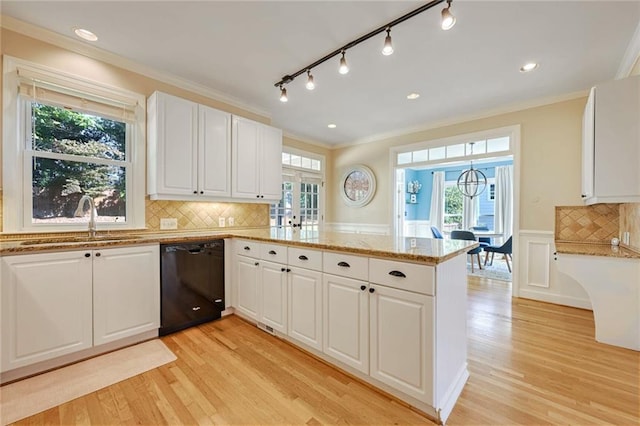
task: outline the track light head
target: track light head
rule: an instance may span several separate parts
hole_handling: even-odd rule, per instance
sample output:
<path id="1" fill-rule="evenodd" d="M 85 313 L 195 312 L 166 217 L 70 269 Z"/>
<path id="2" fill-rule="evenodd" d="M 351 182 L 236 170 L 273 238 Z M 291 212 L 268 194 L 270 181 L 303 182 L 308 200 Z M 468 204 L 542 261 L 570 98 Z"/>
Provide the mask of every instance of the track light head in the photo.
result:
<path id="1" fill-rule="evenodd" d="M 339 73 L 342 74 L 346 74 L 349 72 L 349 68 L 345 57 L 345 52 L 344 50 L 340 53 L 342 53 L 342 56 L 340 60 Z"/>
<path id="2" fill-rule="evenodd" d="M 307 71 L 308 78 L 305 87 L 309 90 L 313 90 L 315 87 L 314 78 L 309 69 Z"/>
<path id="3" fill-rule="evenodd" d="M 442 17 L 441 26 L 443 30 L 448 30 L 452 28 L 455 24 L 456 20 L 455 16 L 451 13 L 450 9 L 452 0 L 447 0 L 447 7 L 443 9 L 441 13 Z"/>
<path id="4" fill-rule="evenodd" d="M 392 41 L 390 34 L 390 28 L 389 26 L 386 30 L 387 34 L 385 38 L 384 45 L 382 52 L 383 55 L 387 56 L 392 54 L 394 50 L 393 48 Z"/>
<path id="5" fill-rule="evenodd" d="M 288 100 L 286 88 L 284 88 L 281 84 L 280 86 L 281 92 L 280 97 L 280 101 L 283 102 L 288 102 Z"/>

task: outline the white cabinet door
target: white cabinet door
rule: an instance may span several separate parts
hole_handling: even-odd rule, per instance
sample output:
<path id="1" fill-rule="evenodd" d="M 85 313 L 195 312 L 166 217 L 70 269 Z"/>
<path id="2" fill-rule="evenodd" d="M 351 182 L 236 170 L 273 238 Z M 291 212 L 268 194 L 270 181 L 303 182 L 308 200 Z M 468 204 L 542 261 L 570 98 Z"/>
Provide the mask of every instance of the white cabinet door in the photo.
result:
<path id="1" fill-rule="evenodd" d="M 259 268 L 259 261 L 255 259 L 243 256 L 236 255 L 234 284 L 235 290 L 235 308 L 247 317 L 256 320 L 258 319 L 258 290 Z"/>
<path id="2" fill-rule="evenodd" d="M 187 100 L 159 92 L 155 92 L 149 100 L 149 111 L 155 111 L 155 115 L 149 122 L 149 179 L 150 183 L 149 194 L 155 194 L 193 196 L 197 189 L 198 104 Z"/>
<path id="3" fill-rule="evenodd" d="M 594 124 L 594 115 L 595 89 L 592 88 L 586 104 L 583 116 L 582 152 L 582 199 L 588 199 L 593 197 L 594 181 L 594 152 L 595 148 L 594 143 Z"/>
<path id="4" fill-rule="evenodd" d="M 286 268 L 284 265 L 266 261 L 261 261 L 260 266 L 259 301 L 259 310 L 258 321 L 280 332 L 287 333 L 287 291 Z"/>
<path id="5" fill-rule="evenodd" d="M 292 338 L 322 352 L 322 273 L 318 271 L 314 271 L 293 266 L 288 274 L 288 335 Z"/>
<path id="6" fill-rule="evenodd" d="M 276 201 L 281 199 L 282 171 L 282 130 L 243 118 L 233 116 L 232 145 L 232 157 L 233 161 L 232 174 L 232 197 L 238 198 L 256 199 L 262 201 Z"/>
<path id="7" fill-rule="evenodd" d="M 260 123 L 238 117 L 233 117 L 232 146 L 232 196 L 236 198 L 242 198 L 259 199 L 259 166 L 258 161 L 259 139 L 259 133 Z M 278 161 L 281 163 L 281 157 Z"/>
<path id="8" fill-rule="evenodd" d="M 35 254 L 11 256 L 1 258 L 1 288 L 0 293 L 2 314 L 1 361 L 2 372 L 92 347 L 92 263 L 91 252 L 87 250 L 58 253 Z"/>
<path id="9" fill-rule="evenodd" d="M 260 198 L 266 200 L 277 201 L 281 199 L 282 195 L 282 130 L 270 126 L 262 125 L 260 134 L 261 138 L 261 155 L 258 160 L 260 167 Z"/>
<path id="10" fill-rule="evenodd" d="M 327 274 L 323 274 L 323 352 L 328 355 L 366 374 L 369 372 L 369 306 L 368 287 L 366 283 L 362 281 Z"/>
<path id="11" fill-rule="evenodd" d="M 160 324 L 160 308 L 159 245 L 94 250 L 93 257 L 93 273 L 94 345 L 98 345 L 159 328 Z"/>
<path id="12" fill-rule="evenodd" d="M 231 193 L 231 114 L 202 105 L 199 105 L 199 128 L 198 161 L 198 195 L 218 197 L 229 197 Z"/>
<path id="13" fill-rule="evenodd" d="M 433 297 L 415 293 L 372 284 L 370 288 L 374 290 L 370 295 L 370 357 L 370 375 L 394 388 L 423 402 L 433 405 L 433 357 L 433 338 L 434 320 Z"/>

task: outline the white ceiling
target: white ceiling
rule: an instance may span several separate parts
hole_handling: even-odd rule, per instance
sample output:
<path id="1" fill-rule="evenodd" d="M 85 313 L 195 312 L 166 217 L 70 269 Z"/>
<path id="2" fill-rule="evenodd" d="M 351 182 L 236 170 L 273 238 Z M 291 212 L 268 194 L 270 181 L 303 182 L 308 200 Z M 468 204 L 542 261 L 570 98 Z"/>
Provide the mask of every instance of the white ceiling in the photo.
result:
<path id="1" fill-rule="evenodd" d="M 273 86 L 284 75 L 293 73 L 352 40 L 420 6 L 425 2 L 405 1 L 197 1 L 1 1 L 1 14 L 71 37 L 74 26 L 89 29 L 98 35 L 97 47 L 158 70 L 207 87 L 271 115 L 273 124 L 300 138 L 332 145 L 346 144 L 515 105 L 586 90 L 598 82 L 614 79 L 640 21 L 640 1 L 453 1 L 451 9 L 457 18 L 457 24 L 450 32 L 439 29 L 441 4 L 392 29 L 395 52 L 392 56 L 381 56 L 384 33 L 347 51 L 350 74 L 337 74 L 338 56 L 313 70 L 317 87 L 313 92 L 305 90 L 303 75 L 288 86 L 289 103 L 280 103 L 278 90 Z M 538 61 L 541 67 L 530 74 L 519 73 L 519 67 L 528 61 Z M 418 100 L 408 101 L 405 96 L 413 91 L 422 94 Z M 337 129 L 327 129 L 328 122 L 337 124 Z"/>

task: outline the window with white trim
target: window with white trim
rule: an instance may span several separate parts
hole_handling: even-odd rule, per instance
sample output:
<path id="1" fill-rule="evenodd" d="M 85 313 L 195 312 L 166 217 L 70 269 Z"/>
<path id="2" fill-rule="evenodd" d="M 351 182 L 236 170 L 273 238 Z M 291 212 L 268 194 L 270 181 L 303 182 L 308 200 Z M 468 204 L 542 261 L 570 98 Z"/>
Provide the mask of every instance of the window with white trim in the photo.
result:
<path id="1" fill-rule="evenodd" d="M 118 90 L 32 64 L 9 58 L 5 63 L 5 91 L 9 94 L 10 104 L 5 110 L 5 123 L 12 121 L 17 124 L 6 133 L 3 156 L 4 170 L 4 231 L 86 230 L 90 212 L 89 203 L 80 203 L 81 199 L 90 197 L 96 205 L 98 230 L 116 228 L 144 228 L 144 96 Z M 23 202 L 6 202 L 7 198 Z"/>

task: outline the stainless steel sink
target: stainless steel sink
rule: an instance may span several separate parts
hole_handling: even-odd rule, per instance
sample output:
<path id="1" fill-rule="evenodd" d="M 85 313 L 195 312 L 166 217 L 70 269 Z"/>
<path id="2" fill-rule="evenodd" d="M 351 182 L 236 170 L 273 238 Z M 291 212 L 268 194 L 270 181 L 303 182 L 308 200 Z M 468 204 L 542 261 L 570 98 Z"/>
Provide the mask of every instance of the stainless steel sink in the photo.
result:
<path id="1" fill-rule="evenodd" d="M 57 237 L 38 239 L 27 240 L 22 242 L 21 245 L 41 245 L 50 244 L 73 243 L 85 243 L 100 242 L 119 241 L 134 240 L 140 238 L 136 236 L 124 236 L 102 235 L 97 235 L 93 237 L 85 236 Z"/>

